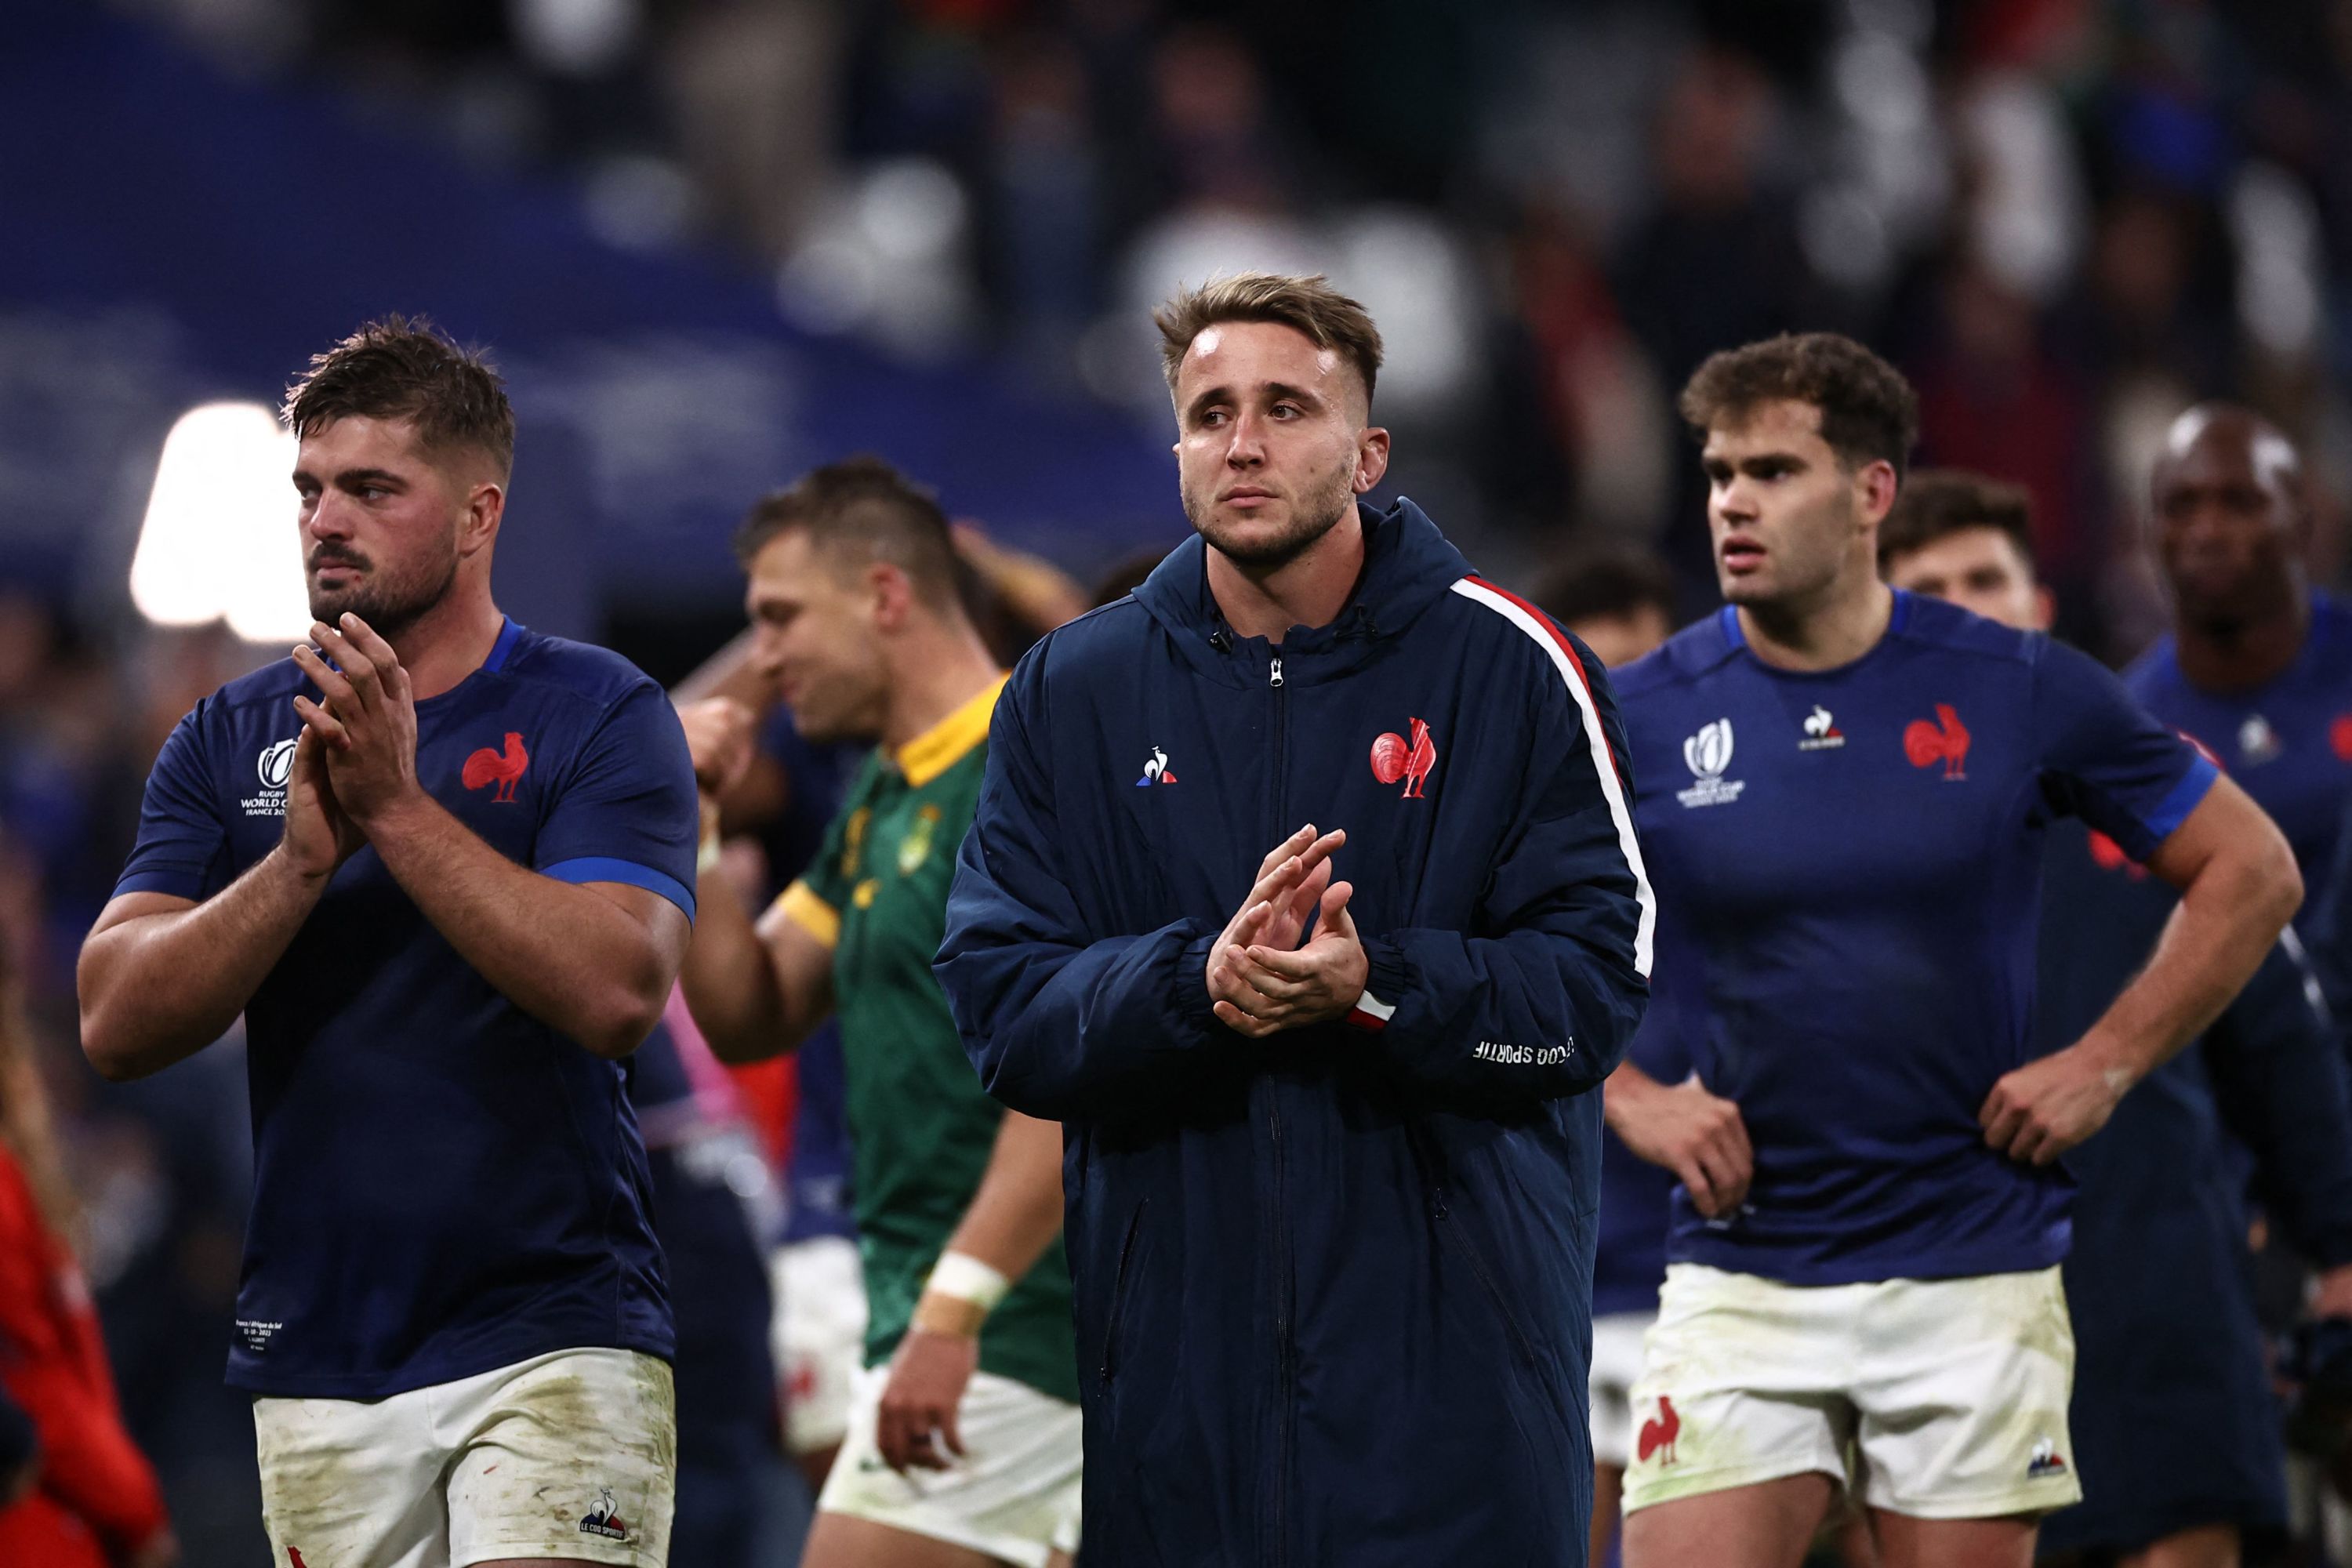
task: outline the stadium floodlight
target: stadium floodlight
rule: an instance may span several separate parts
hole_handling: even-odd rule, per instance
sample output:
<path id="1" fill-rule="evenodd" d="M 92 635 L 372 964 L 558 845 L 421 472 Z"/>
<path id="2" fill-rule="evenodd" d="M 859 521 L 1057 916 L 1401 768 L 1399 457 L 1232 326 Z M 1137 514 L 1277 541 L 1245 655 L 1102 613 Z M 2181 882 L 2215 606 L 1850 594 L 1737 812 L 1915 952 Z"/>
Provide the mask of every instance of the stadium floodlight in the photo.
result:
<path id="1" fill-rule="evenodd" d="M 296 444 L 271 410 L 259 403 L 225 402 L 199 405 L 182 416 L 165 438 L 129 578 L 133 605 L 151 622 L 164 626 L 197 626 L 225 619 L 236 635 L 251 641 L 282 641 L 301 637 L 310 623 L 302 571 L 296 497 L 290 483 Z"/>

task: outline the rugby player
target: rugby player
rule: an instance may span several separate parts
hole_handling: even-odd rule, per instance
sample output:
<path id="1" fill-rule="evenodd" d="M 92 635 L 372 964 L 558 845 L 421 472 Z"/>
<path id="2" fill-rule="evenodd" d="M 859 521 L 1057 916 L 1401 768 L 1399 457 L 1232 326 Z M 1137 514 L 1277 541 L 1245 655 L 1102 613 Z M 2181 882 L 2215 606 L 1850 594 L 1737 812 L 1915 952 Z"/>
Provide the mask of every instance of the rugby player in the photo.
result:
<path id="1" fill-rule="evenodd" d="M 1067 1270 L 1061 1254 L 1060 1130 L 1004 1110 L 981 1091 L 929 966 L 940 941 L 949 876 L 981 785 L 991 714 L 1005 679 L 959 601 L 948 521 L 932 497 L 877 459 L 860 457 L 817 469 L 756 506 L 738 537 L 753 628 L 752 667 L 777 683 L 804 740 L 879 742 L 845 795 L 815 860 L 756 924 L 715 879 L 682 976 L 692 1016 L 722 1059 L 751 1061 L 793 1047 L 830 1013 L 840 1017 L 859 1245 L 869 1306 L 864 1379 L 853 1394 L 848 1431 L 824 1486 L 804 1563 L 815 1568 L 959 1568 L 1003 1560 L 1034 1568 L 1076 1549 L 1081 1447 Z M 724 697 L 689 708 L 686 720 L 708 817 L 751 753 L 751 710 Z"/>
<path id="2" fill-rule="evenodd" d="M 588 1561 L 656 1568 L 667 1560 L 674 1469 L 673 1326 L 641 1141 L 621 1064 L 657 1022 L 690 933 L 696 826 L 692 769 L 677 717 L 660 689 L 616 655 L 525 630 L 496 608 L 490 570 L 505 512 L 515 425 L 489 367 L 425 326 L 393 318 L 366 326 L 316 359 L 288 397 L 311 614 L 310 642 L 203 700 L 170 735 L 151 773 L 136 847 L 79 956 L 82 1046 L 105 1077 L 137 1079 L 201 1050 L 246 1014 L 257 1163 L 228 1381 L 253 1394 L 263 1506 L 275 1563 L 453 1565 Z"/>
<path id="3" fill-rule="evenodd" d="M 1633 1403 L 1643 1426 L 1624 1491 L 1631 1568 L 1793 1568 L 1841 1487 L 1860 1492 L 1886 1560 L 1926 1567 L 2029 1563 L 2039 1516 L 2080 1496 L 2065 1420 L 2074 1350 L 2057 1266 L 2066 1250 L 2066 1184 L 2052 1163 L 2099 1129 L 2126 1090 L 2212 1020 L 2271 949 L 2300 895 L 2291 850 L 2263 812 L 2190 746 L 2138 710 L 2103 668 L 2066 647 L 1887 587 L 1877 577 L 1876 529 L 1895 501 L 1916 429 L 1916 400 L 1900 374 L 1851 339 L 1808 333 L 1716 354 L 1693 375 L 1681 404 L 1703 447 L 1722 610 L 1622 673 L 1642 832 L 1660 886 L 1659 1026 L 1678 1031 L 1696 1076 L 1673 1086 L 1622 1066 L 1609 1083 L 1609 1121 L 1632 1148 L 1680 1176 L 1666 1280 Z M 2044 824 L 2081 815 L 2183 893 L 2145 969 L 2078 1042 L 2029 1062 L 2034 918 Z"/>
<path id="4" fill-rule="evenodd" d="M 2352 611 L 2309 585 L 2305 565 L 2313 524 L 2302 461 L 2294 445 L 2270 422 L 2241 406 L 2210 403 L 2190 408 L 2170 425 L 2148 480 L 2156 559 L 2173 597 L 2174 626 L 2126 672 L 2126 685 L 2152 715 L 2201 742 L 2286 834 L 2305 879 L 2307 917 L 2326 909 L 2342 820 L 2352 791 Z"/>
<path id="5" fill-rule="evenodd" d="M 2223 1142 L 2231 1131 L 2255 1157 L 2257 1187 L 2298 1249 L 2325 1268 L 2309 1310 L 2315 1316 L 2346 1315 L 2352 1299 L 2352 1125 L 2343 1058 L 2292 940 L 2285 937 L 2193 1050 L 2164 1065 L 2124 1100 L 2107 1126 L 2066 1162 L 2077 1182 L 2064 1281 L 2079 1352 L 2069 1421 L 2080 1467 L 2094 1478 L 2087 1499 L 2044 1520 L 2038 1546 L 2042 1562 L 2074 1562 L 2085 1552 L 2112 1555 L 2120 1568 L 2235 1568 L 2245 1535 L 2274 1535 L 2287 1525 L 2284 1450 L 2247 1266 L 2242 1163 Z M 2175 901 L 2170 889 L 2075 820 L 2052 825 L 2045 858 L 2034 1037 L 2036 1053 L 2070 1044 L 2107 1007 L 2138 965 Z M 2046 630 L 2054 606 L 2035 569 L 2028 497 L 2020 489 L 1958 471 L 1913 473 L 1879 532 L 1882 570 L 1891 585 L 1948 601 L 2021 630 Z"/>

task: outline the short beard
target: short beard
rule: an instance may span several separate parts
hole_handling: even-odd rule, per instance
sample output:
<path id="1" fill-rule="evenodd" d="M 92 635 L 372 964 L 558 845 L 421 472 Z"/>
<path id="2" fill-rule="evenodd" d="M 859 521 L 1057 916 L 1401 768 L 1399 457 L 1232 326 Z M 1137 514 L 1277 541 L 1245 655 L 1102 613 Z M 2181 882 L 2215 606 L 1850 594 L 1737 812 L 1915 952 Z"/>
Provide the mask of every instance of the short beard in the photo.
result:
<path id="1" fill-rule="evenodd" d="M 1356 503 L 1348 475 L 1342 472 L 1322 492 L 1307 497 L 1283 531 L 1268 539 L 1243 540 L 1222 536 L 1231 531 L 1203 519 L 1211 504 L 1196 506 L 1191 494 L 1183 498 L 1188 517 L 1206 542 L 1238 565 L 1255 573 L 1272 574 L 1298 558 L 1337 525 Z"/>
<path id="2" fill-rule="evenodd" d="M 436 576 L 389 582 L 377 577 L 371 568 L 359 584 L 346 590 L 328 591 L 311 585 L 309 596 L 310 613 L 316 620 L 331 626 L 345 613 L 356 615 L 372 631 L 387 641 L 394 641 L 446 600 L 454 585 L 459 561 L 454 551 Z"/>

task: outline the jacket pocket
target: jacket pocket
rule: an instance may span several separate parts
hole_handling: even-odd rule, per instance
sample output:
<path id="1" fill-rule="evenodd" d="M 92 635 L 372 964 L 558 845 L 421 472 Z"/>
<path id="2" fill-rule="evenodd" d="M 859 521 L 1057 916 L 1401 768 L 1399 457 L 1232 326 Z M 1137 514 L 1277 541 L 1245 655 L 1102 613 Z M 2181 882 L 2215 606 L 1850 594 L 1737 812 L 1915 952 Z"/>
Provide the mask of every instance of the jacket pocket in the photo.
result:
<path id="1" fill-rule="evenodd" d="M 1452 1215 L 1445 1193 L 1450 1169 L 1438 1141 L 1426 1127 L 1410 1119 L 1403 1123 L 1409 1147 L 1428 1200 L 1427 1212 L 1444 1247 L 1451 1249 L 1470 1268 L 1525 1368 L 1540 1375 L 1541 1363 L 1533 1342 L 1512 1308 L 1496 1275 L 1461 1220 Z"/>
<path id="2" fill-rule="evenodd" d="M 1442 1185 L 1434 1190 L 1432 1213 L 1443 1240 L 1468 1265 L 1524 1366 L 1533 1373 L 1540 1370 L 1540 1361 L 1532 1340 L 1515 1312 L 1495 1273 L 1462 1223 L 1450 1215 Z"/>
<path id="3" fill-rule="evenodd" d="M 1104 1334 L 1099 1363 L 1099 1381 L 1107 1390 L 1115 1378 L 1121 1339 L 1122 1321 L 1133 1286 L 1130 1277 L 1140 1225 L 1149 1202 L 1148 1198 L 1139 1200 L 1126 1226 L 1114 1275 L 1104 1322 Z"/>

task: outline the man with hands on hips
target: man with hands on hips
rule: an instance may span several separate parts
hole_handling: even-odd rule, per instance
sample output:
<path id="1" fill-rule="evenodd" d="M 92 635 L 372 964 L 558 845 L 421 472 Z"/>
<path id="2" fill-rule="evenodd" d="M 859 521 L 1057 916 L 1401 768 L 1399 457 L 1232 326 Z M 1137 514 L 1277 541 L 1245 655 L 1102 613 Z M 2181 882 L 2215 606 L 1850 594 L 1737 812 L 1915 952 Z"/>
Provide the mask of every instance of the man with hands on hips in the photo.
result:
<path id="1" fill-rule="evenodd" d="M 1898 373 L 1852 339 L 1806 333 L 1712 356 L 1682 394 L 1711 489 L 1707 520 L 1727 606 L 1622 671 L 1643 836 L 1664 898 L 1656 998 L 1634 1052 L 1606 1089 L 1609 1121 L 1630 1147 L 1680 1176 L 1659 1311 L 1631 1398 L 1643 1434 L 1625 1479 L 1625 1559 L 1634 1568 L 1706 1561 L 1735 1568 L 1793 1568 L 1840 1490 L 1859 1494 L 1887 1560 L 1940 1568 L 2030 1563 L 2039 1517 L 2081 1497 L 2066 1422 L 2074 1350 L 2058 1268 L 2068 1246 L 2070 1184 L 2053 1163 L 2104 1125 L 2129 1088 L 2211 1021 L 2262 961 L 2301 895 L 2292 855 L 2274 826 L 2190 745 L 2141 711 L 2112 676 L 2074 649 L 1880 583 L 1876 529 L 1895 503 L 1916 427 L 1916 398 Z M 2091 822 L 2184 893 L 2142 972 L 2076 1043 L 2029 1060 L 2041 844 L 2053 817 Z M 1641 1068 L 1657 1045 L 1697 1077 L 1662 1084 Z"/>

